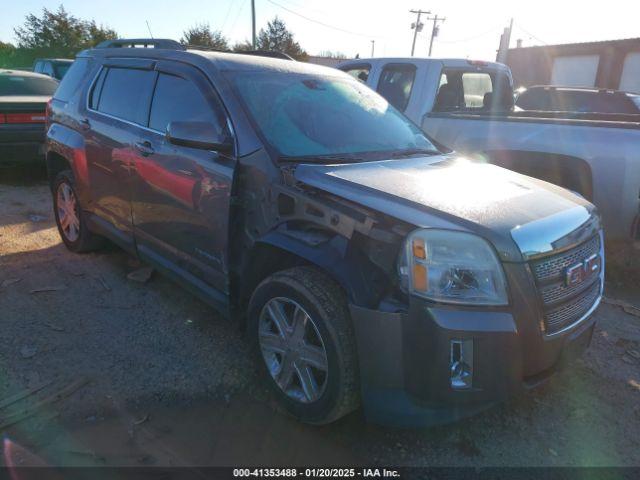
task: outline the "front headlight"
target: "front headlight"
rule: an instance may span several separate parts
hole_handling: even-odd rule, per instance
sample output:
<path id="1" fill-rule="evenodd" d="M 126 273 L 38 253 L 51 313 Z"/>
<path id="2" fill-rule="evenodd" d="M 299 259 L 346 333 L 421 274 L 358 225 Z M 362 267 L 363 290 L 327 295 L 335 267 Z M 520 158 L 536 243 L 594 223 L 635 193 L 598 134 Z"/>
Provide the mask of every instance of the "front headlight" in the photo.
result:
<path id="1" fill-rule="evenodd" d="M 483 305 L 504 305 L 508 303 L 504 273 L 501 264 L 489 243 L 480 237 L 469 233 L 434 229 L 422 229 L 412 232 L 407 238 L 404 250 L 399 262 L 399 272 L 403 287 L 409 292 L 437 302 Z"/>

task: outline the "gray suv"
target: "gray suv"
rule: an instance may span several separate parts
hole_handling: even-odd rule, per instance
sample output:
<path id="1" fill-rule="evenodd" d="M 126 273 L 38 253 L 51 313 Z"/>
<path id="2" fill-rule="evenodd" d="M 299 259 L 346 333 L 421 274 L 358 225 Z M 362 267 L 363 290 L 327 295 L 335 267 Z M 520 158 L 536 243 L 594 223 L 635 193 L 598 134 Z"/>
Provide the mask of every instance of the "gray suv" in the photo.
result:
<path id="1" fill-rule="evenodd" d="M 56 219 L 63 242 L 75 253 L 99 248 L 105 237 L 170 276 L 245 327 L 266 380 L 285 409 L 303 421 L 318 424 L 331 422 L 362 406 L 368 418 L 383 424 L 418 426 L 451 421 L 482 410 L 516 392 L 538 385 L 589 345 L 603 286 L 603 241 L 599 217 L 593 205 L 565 189 L 491 165 L 474 163 L 443 150 L 379 95 L 341 71 L 298 62 L 258 56 L 188 50 L 175 42 L 155 39 L 144 42 L 156 48 L 136 48 L 141 41 L 111 41 L 79 54 L 48 107 L 47 162 Z"/>

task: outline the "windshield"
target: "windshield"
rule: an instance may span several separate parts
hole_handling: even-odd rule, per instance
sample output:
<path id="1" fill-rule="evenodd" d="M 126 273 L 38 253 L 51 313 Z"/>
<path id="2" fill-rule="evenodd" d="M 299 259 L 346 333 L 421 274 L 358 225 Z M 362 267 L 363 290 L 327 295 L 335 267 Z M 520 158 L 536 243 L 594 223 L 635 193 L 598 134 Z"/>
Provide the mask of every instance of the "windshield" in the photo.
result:
<path id="1" fill-rule="evenodd" d="M 422 132 L 378 94 L 359 82 L 349 78 L 270 72 L 235 72 L 232 79 L 246 107 L 265 139 L 278 153 L 280 157 L 315 157 L 382 152 L 396 152 L 416 150 L 438 153 L 437 149 Z"/>
<path id="2" fill-rule="evenodd" d="M 56 81 L 51 79 L 45 78 L 11 75 L 0 75 L 0 95 L 4 96 L 35 95 L 41 95 L 46 96 L 53 95 L 58 85 Z"/>

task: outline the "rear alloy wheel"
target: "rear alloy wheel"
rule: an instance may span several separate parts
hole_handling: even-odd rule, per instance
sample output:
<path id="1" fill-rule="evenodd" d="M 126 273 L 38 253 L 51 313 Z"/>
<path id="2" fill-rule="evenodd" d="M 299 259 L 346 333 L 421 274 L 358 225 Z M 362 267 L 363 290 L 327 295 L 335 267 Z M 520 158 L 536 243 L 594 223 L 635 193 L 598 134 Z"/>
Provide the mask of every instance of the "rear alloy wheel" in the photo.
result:
<path id="1" fill-rule="evenodd" d="M 286 411 L 304 422 L 315 424 L 325 424 L 336 420 L 357 408 L 359 403 L 359 377 L 354 334 L 344 292 L 334 281 L 321 271 L 312 267 L 297 267 L 272 274 L 256 288 L 249 302 L 248 317 L 248 331 L 257 354 L 257 359 L 271 389 L 281 405 Z"/>
<path id="2" fill-rule="evenodd" d="M 87 228 L 84 216 L 75 188 L 73 173 L 69 169 L 59 173 L 56 177 L 53 186 L 53 194 L 54 212 L 57 225 L 61 238 L 69 250 L 78 253 L 91 251 L 100 248 L 103 244 L 103 238 L 93 233 Z"/>
<path id="3" fill-rule="evenodd" d="M 78 207 L 78 203 L 74 192 L 69 184 L 65 182 L 59 184 L 57 194 L 57 202 L 56 202 L 58 218 L 60 223 L 60 230 L 67 241 L 74 242 L 78 240 L 80 232 L 80 223 Z"/>

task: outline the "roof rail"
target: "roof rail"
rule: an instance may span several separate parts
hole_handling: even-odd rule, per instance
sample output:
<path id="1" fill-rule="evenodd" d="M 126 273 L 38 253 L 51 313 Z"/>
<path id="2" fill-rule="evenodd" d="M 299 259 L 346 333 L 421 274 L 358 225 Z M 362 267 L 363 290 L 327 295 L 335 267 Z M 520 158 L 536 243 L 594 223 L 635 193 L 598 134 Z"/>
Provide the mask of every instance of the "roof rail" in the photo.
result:
<path id="1" fill-rule="evenodd" d="M 261 56 L 265 57 L 281 59 L 294 61 L 294 58 L 289 55 L 285 53 L 276 51 L 258 50 L 252 50 L 248 51 L 243 51 L 233 52 L 236 53 L 250 55 Z"/>
<path id="2" fill-rule="evenodd" d="M 95 48 L 155 48 L 175 50 L 186 50 L 185 46 L 174 40 L 170 39 L 161 39 L 140 38 L 136 39 L 124 39 L 106 40 L 98 44 Z"/>

